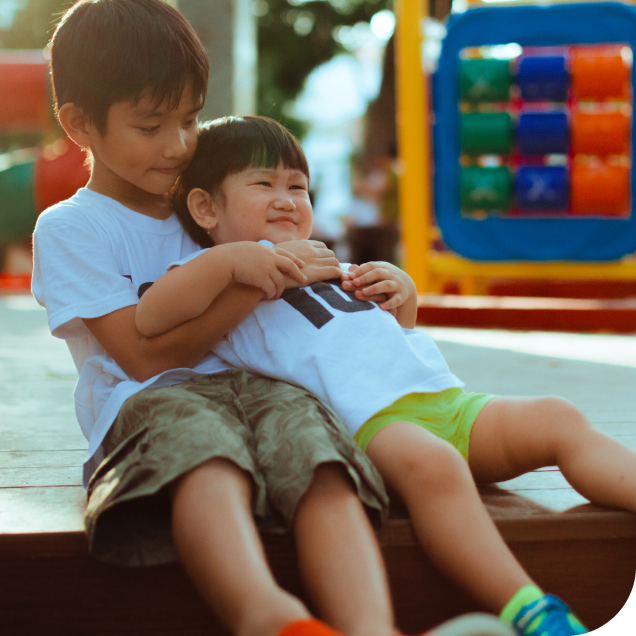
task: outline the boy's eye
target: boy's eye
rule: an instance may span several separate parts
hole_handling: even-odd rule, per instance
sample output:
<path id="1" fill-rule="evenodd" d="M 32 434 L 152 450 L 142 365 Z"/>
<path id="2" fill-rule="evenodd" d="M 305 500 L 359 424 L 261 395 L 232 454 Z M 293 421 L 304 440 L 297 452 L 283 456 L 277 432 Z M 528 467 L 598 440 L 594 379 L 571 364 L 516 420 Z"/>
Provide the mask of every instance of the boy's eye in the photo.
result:
<path id="1" fill-rule="evenodd" d="M 194 119 L 186 121 L 184 124 L 184 127 L 189 128 L 198 124 L 196 117 Z"/>
<path id="2" fill-rule="evenodd" d="M 260 181 L 262 182 L 258 182 L 257 185 L 271 186 L 271 183 L 267 181 Z"/>
<path id="3" fill-rule="evenodd" d="M 143 133 L 147 134 L 151 134 L 159 130 L 159 126 L 155 126 L 143 127 L 143 126 L 138 129 Z"/>

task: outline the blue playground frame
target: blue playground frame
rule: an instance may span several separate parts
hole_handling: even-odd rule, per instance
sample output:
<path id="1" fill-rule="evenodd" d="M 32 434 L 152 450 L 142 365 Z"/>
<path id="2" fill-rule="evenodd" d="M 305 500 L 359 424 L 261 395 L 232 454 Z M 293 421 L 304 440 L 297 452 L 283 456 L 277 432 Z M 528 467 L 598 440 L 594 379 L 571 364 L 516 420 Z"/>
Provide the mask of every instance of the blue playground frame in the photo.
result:
<path id="1" fill-rule="evenodd" d="M 478 261 L 614 261 L 636 251 L 636 216 L 634 209 L 636 182 L 633 164 L 630 177 L 631 207 L 629 218 L 604 219 L 600 218 L 570 218 L 540 219 L 493 217 L 478 220 L 462 216 L 459 195 L 459 161 L 460 135 L 458 110 L 459 100 L 459 54 L 465 47 L 488 46 L 515 42 L 523 47 L 625 43 L 636 54 L 636 8 L 615 2 L 604 2 L 541 6 L 484 7 L 451 16 L 433 86 L 434 107 L 435 215 L 444 241 L 449 248 L 461 256 Z M 632 155 L 636 148 L 636 127 L 632 118 L 631 141 Z M 634 73 L 632 69 L 631 83 L 634 96 Z"/>

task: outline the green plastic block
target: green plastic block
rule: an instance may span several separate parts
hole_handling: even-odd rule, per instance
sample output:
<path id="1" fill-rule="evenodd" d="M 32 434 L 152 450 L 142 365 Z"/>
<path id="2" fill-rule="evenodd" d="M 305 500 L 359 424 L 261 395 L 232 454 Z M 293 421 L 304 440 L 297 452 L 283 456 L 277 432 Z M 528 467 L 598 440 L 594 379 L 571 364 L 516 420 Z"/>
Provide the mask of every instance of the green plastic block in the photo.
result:
<path id="1" fill-rule="evenodd" d="M 513 79 L 509 61 L 505 60 L 476 58 L 460 60 L 460 96 L 462 100 L 472 102 L 493 102 L 510 101 L 510 89 Z"/>
<path id="2" fill-rule="evenodd" d="M 505 112 L 501 113 L 461 113 L 461 154 L 478 155 L 490 154 L 505 155 L 511 154 L 513 135 L 513 122 L 510 113 Z"/>
<path id="3" fill-rule="evenodd" d="M 467 212 L 488 211 L 507 211 L 511 205 L 513 189 L 513 179 L 511 170 L 507 167 L 494 167 L 490 168 L 484 167 L 471 166 L 461 168 L 460 179 L 460 195 L 462 209 Z"/>

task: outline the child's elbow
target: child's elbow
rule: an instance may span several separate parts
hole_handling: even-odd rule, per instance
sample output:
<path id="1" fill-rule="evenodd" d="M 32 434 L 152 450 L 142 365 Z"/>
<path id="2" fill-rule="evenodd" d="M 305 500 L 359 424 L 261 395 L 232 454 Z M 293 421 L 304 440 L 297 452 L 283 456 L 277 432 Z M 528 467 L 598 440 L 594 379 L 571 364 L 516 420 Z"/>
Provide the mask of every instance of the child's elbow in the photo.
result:
<path id="1" fill-rule="evenodd" d="M 135 318 L 136 329 L 142 336 L 147 337 L 151 337 L 159 335 L 161 333 L 158 328 L 154 321 L 146 318 L 145 312 L 141 312 L 137 311 Z"/>

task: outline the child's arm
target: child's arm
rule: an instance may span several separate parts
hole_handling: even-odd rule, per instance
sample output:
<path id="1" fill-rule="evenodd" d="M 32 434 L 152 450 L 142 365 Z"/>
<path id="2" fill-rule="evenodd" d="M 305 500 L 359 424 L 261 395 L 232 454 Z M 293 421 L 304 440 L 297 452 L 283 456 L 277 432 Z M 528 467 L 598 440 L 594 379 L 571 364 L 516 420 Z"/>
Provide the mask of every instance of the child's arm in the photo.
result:
<path id="1" fill-rule="evenodd" d="M 159 279 L 144 293 L 137 306 L 136 321 L 137 329 L 146 336 L 155 336 L 202 314 L 231 282 L 247 285 L 260 289 L 266 298 L 278 297 L 285 290 L 285 275 L 300 285 L 306 284 L 307 278 L 298 268 L 304 265 L 303 261 L 284 249 L 275 249 L 252 242 L 236 242 L 213 247 L 190 261 L 169 271 Z"/>
<path id="2" fill-rule="evenodd" d="M 358 300 L 370 300 L 378 303 L 379 307 L 384 310 L 395 311 L 395 316 L 401 327 L 412 328 L 416 325 L 417 309 L 417 291 L 413 280 L 401 269 L 387 262 L 370 262 L 360 266 L 352 265 L 348 272 L 342 274 L 342 286 L 345 291 L 353 291 Z"/>
<path id="3" fill-rule="evenodd" d="M 177 368 L 193 368 L 215 344 L 246 317 L 263 298 L 263 293 L 260 289 L 243 285 L 230 284 L 203 314 L 172 329 L 164 334 L 153 337 L 145 337 L 137 329 L 135 323 L 136 305 L 131 305 L 96 318 L 82 320 L 100 344 L 126 373 L 137 381 L 142 382 L 164 371 Z"/>

